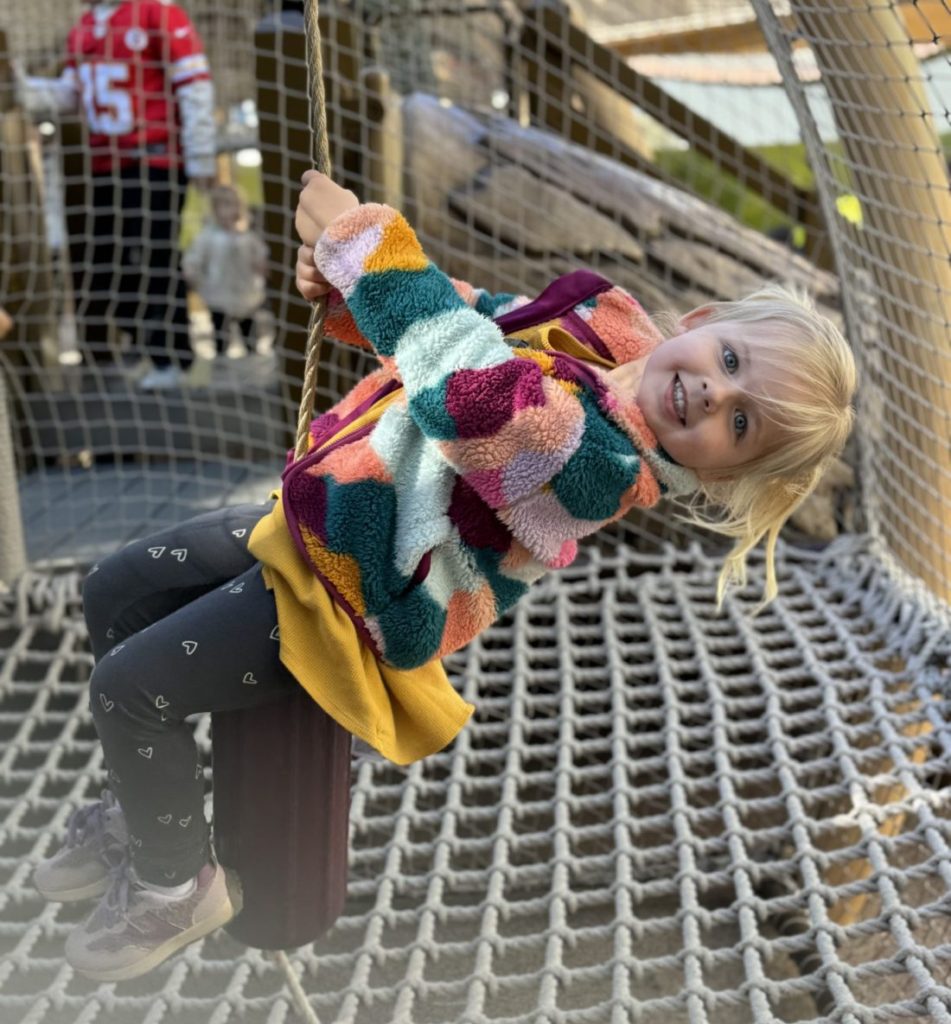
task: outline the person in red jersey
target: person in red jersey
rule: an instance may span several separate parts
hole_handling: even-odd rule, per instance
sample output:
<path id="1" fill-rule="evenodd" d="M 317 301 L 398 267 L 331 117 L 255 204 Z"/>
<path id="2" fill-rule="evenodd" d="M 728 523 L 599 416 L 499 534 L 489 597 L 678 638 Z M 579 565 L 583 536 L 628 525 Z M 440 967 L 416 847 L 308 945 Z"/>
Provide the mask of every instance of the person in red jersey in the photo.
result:
<path id="1" fill-rule="evenodd" d="M 142 341 L 154 367 L 140 384 L 146 389 L 176 386 L 194 359 L 189 342 L 185 284 L 179 270 L 178 243 L 180 212 L 188 179 L 206 189 L 215 179 L 214 91 L 208 63 L 199 34 L 182 8 L 162 0 L 127 0 L 115 3 L 87 1 L 86 9 L 68 35 L 66 66 L 58 79 L 25 78 L 24 101 L 30 110 L 81 111 L 88 129 L 91 202 L 86 204 L 84 229 L 71 237 L 70 250 L 79 321 L 87 358 L 97 362 L 109 361 L 108 329 L 110 320 Z"/>

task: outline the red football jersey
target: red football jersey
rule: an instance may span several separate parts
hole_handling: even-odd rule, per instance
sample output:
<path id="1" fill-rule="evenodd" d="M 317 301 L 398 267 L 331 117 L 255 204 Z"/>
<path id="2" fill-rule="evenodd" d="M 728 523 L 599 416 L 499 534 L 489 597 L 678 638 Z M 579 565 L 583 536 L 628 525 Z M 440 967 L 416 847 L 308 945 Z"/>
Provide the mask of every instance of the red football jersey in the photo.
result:
<path id="1" fill-rule="evenodd" d="M 141 159 L 158 168 L 181 165 L 180 117 L 175 92 L 187 84 L 211 77 L 200 37 L 183 9 L 162 0 L 127 0 L 111 10 L 94 7 L 85 11 L 70 33 L 67 44 L 67 67 L 73 71 L 89 127 L 93 171 L 103 172 Z"/>

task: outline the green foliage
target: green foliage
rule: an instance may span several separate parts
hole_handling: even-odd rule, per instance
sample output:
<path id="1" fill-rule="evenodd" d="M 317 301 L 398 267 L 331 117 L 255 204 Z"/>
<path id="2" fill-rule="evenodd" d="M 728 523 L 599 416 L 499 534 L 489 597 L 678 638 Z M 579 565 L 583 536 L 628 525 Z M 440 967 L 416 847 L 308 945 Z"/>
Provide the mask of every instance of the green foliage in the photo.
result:
<path id="1" fill-rule="evenodd" d="M 780 228 L 794 228 L 793 221 L 740 182 L 735 176 L 719 167 L 711 160 L 693 150 L 658 150 L 653 161 L 664 174 L 705 200 L 729 213 L 744 225 L 762 232 Z M 805 160 L 802 146 L 772 146 L 758 152 L 797 185 L 811 187 L 812 175 Z"/>
<path id="2" fill-rule="evenodd" d="M 659 150 L 654 157 L 655 164 L 674 181 L 681 184 L 707 201 L 729 213 L 744 225 L 764 233 L 784 228 L 791 232 L 794 240 L 804 236 L 803 228 L 740 182 L 735 176 L 719 167 L 711 160 L 693 150 Z M 815 177 L 809 165 L 804 144 L 756 146 L 751 150 L 783 174 L 796 188 L 811 189 L 815 188 Z M 830 169 L 841 188 L 837 204 L 841 214 L 854 223 L 861 223 L 861 206 L 859 198 L 854 195 L 841 143 L 833 142 L 828 147 Z M 939 136 L 943 151 L 951 162 L 951 132 Z"/>
<path id="3" fill-rule="evenodd" d="M 708 158 L 691 149 L 658 151 L 655 155 L 656 165 L 674 180 L 710 203 L 724 210 L 745 226 L 764 233 L 786 231 L 797 248 L 805 243 L 805 230 L 803 226 L 769 203 L 733 175 Z M 810 190 L 815 187 L 815 178 L 808 163 L 805 147 L 801 144 L 755 147 L 754 152 L 788 179 L 792 186 Z M 833 157 L 833 168 L 842 168 L 842 162 Z"/>

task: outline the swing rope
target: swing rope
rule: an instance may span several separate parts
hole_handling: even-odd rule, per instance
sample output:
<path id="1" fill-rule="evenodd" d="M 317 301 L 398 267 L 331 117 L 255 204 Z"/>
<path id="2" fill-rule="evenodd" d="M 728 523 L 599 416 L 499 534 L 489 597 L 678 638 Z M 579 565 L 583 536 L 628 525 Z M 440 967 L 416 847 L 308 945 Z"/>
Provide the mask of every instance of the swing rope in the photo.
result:
<path id="1" fill-rule="evenodd" d="M 325 98 L 318 0 L 311 0 L 305 6 L 304 16 L 311 132 L 311 159 L 313 167 L 323 174 L 331 175 Z M 310 423 L 313 415 L 327 303 L 326 296 L 320 296 L 313 305 L 309 321 L 302 391 L 298 415 L 294 457 L 297 461 L 306 454 Z M 285 976 L 294 1004 L 303 1020 L 309 1024 L 321 1024 L 309 1003 L 294 966 L 283 950 L 270 951 L 271 958 Z"/>
<path id="2" fill-rule="evenodd" d="M 311 0 L 305 6 L 305 42 L 307 57 L 308 89 L 311 123 L 311 158 L 313 167 L 324 175 L 331 175 L 324 85 L 318 0 Z M 314 303 L 309 320 L 302 393 L 298 415 L 294 458 L 298 460 L 306 454 L 309 427 L 313 414 L 327 302 L 325 296 L 321 296 Z"/>

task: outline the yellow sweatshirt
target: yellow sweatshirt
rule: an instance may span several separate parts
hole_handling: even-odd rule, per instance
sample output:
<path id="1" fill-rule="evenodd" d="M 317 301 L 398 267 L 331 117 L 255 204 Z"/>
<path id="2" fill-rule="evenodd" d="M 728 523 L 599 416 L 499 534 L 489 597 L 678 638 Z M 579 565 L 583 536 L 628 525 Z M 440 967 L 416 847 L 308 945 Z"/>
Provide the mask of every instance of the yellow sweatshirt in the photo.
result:
<path id="1" fill-rule="evenodd" d="M 276 598 L 281 661 L 320 706 L 341 725 L 397 764 L 409 764 L 443 748 L 455 737 L 475 709 L 462 699 L 450 682 L 439 660 L 405 671 L 380 662 L 363 643 L 351 618 L 333 599 L 297 550 L 287 525 L 279 492 L 275 492 L 276 506 L 255 527 L 249 540 L 249 550 L 263 565 L 263 579 Z M 377 418 L 397 395 L 393 394 L 334 436 L 333 441 L 357 430 L 372 418 Z"/>

